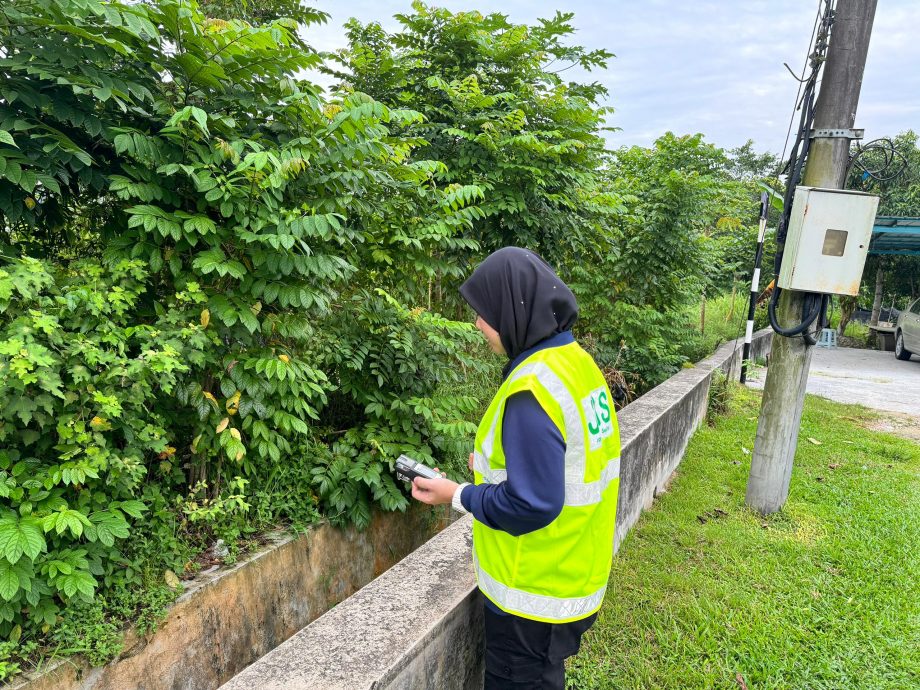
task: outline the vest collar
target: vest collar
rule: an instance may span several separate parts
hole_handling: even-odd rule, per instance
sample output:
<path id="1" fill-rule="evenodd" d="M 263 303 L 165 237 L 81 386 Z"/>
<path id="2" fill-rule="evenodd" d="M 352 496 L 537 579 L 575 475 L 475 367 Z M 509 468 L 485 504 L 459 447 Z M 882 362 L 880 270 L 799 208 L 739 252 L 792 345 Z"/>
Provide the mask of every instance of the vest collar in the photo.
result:
<path id="1" fill-rule="evenodd" d="M 520 364 L 528 358 L 540 350 L 567 345 L 575 342 L 574 337 L 570 329 L 551 336 L 538 343 L 529 349 L 522 352 L 504 367 L 502 379 L 504 381 L 513 370 Z"/>

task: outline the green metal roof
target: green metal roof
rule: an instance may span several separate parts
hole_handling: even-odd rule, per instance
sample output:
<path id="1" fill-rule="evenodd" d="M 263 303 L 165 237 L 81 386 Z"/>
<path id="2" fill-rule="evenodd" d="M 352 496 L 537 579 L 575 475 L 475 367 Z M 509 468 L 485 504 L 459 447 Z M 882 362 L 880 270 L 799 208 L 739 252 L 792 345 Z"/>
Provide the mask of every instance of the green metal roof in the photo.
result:
<path id="1" fill-rule="evenodd" d="M 884 255 L 920 255 L 920 218 L 911 217 L 876 216 L 869 247 L 869 254 Z"/>

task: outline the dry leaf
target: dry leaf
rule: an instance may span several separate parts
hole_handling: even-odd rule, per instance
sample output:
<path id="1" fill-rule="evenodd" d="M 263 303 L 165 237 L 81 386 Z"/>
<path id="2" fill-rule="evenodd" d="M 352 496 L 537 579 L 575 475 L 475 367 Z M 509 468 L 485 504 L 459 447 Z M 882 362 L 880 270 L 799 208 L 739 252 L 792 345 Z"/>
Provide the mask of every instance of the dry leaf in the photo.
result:
<path id="1" fill-rule="evenodd" d="M 741 690 L 749 690 L 743 677 L 739 671 L 736 675 L 736 680 L 740 686 Z"/>
<path id="2" fill-rule="evenodd" d="M 290 358 L 289 356 L 285 354 L 280 354 L 282 355 L 278 355 L 278 359 L 287 364 L 288 363 L 290 362 Z"/>
<path id="3" fill-rule="evenodd" d="M 241 392 L 237 391 L 231 397 L 226 400 L 225 406 L 227 411 L 231 416 L 237 413 L 238 411 L 239 402 L 241 397 Z"/>
<path id="4" fill-rule="evenodd" d="M 230 421 L 229 417 L 224 417 L 221 421 L 216 428 L 216 433 L 222 433 L 228 426 Z"/>
<path id="5" fill-rule="evenodd" d="M 808 441 L 815 445 L 822 445 L 822 442 L 812 437 L 808 437 Z"/>
<path id="6" fill-rule="evenodd" d="M 206 328 L 208 326 L 210 319 L 210 313 L 208 309 L 204 309 L 201 313 L 200 318 L 200 322 L 202 326 Z"/>
<path id="7" fill-rule="evenodd" d="M 173 589 L 177 589 L 182 585 L 177 575 L 171 570 L 166 570 L 164 574 L 164 578 L 168 586 Z"/>
<path id="8" fill-rule="evenodd" d="M 841 465 L 841 463 L 830 463 L 828 467 L 833 470 L 839 468 Z"/>
<path id="9" fill-rule="evenodd" d="M 98 416 L 94 416 L 90 422 L 91 428 L 97 431 L 101 431 L 108 430 L 112 428 L 108 421 L 104 418 Z"/>
<path id="10" fill-rule="evenodd" d="M 846 440 L 841 441 L 846 444 L 851 444 L 849 445 L 855 444 L 855 442 Z"/>

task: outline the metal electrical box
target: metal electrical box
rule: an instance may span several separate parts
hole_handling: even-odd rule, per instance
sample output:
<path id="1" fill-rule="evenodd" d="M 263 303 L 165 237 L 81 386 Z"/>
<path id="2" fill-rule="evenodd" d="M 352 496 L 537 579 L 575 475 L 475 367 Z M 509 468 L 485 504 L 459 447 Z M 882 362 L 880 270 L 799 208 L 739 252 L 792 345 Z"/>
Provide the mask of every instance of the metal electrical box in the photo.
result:
<path id="1" fill-rule="evenodd" d="M 786 238 L 778 284 L 779 288 L 818 293 L 853 295 L 858 293 L 880 197 L 861 192 L 800 186 L 796 190 Z"/>

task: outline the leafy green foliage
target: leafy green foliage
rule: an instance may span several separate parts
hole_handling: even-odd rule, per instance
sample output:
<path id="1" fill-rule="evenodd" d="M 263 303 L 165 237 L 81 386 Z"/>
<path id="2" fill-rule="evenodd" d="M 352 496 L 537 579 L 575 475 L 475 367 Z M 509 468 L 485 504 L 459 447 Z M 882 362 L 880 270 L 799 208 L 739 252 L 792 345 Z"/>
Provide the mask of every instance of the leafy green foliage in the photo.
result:
<path id="1" fill-rule="evenodd" d="M 409 452 L 415 459 L 437 465 L 443 457 L 463 454 L 476 427 L 470 420 L 480 403 L 479 397 L 457 394 L 453 389 L 467 376 L 483 369 L 483 365 L 463 349 L 479 338 L 471 324 L 454 323 L 422 308 L 408 309 L 379 288 L 373 292 L 358 293 L 352 298 L 354 320 L 336 334 L 336 341 L 314 353 L 318 361 L 337 371 L 340 386 L 323 415 L 323 421 L 331 425 L 335 440 L 325 452 L 320 452 L 312 480 L 330 513 L 362 526 L 369 520 L 372 500 L 389 509 L 404 509 L 408 502 L 389 471 L 398 454 Z"/>
<path id="2" fill-rule="evenodd" d="M 627 373 L 636 389 L 643 391 L 672 375 L 693 353 L 693 330 L 687 326 L 683 312 L 687 304 L 697 303 L 707 290 L 724 289 L 724 276 L 732 277 L 733 263 L 748 254 L 752 257 L 757 235 L 743 229 L 750 215 L 750 194 L 743 184 L 730 179 L 725 171 L 730 164 L 723 150 L 703 141 L 702 135 L 678 137 L 668 132 L 650 148 L 630 147 L 615 152 L 608 172 L 612 190 L 627 202 L 628 212 L 615 218 L 611 228 L 611 250 L 598 262 L 571 266 L 572 280 L 582 311 L 582 321 L 596 338 L 596 355 L 602 366 L 613 366 Z"/>
<path id="3" fill-rule="evenodd" d="M 599 171 L 606 157 L 600 132 L 609 109 L 599 104 L 606 92 L 600 84 L 567 83 L 561 75 L 566 67 L 577 64 L 586 69 L 603 69 L 612 53 L 564 44 L 573 32 L 571 13 L 561 13 L 530 26 L 512 24 L 504 14 L 450 11 L 414 2 L 411 13 L 396 15 L 401 27 L 390 35 L 377 23 L 363 25 L 354 19 L 345 24 L 350 46 L 336 56 L 346 70 L 337 72 L 343 92 L 365 92 L 382 101 L 421 113 L 423 118 L 404 127 L 405 134 L 424 140 L 416 155 L 443 163 L 437 178 L 445 183 L 476 184 L 486 192 L 480 207 L 483 217 L 467 234 L 487 251 L 511 244 L 530 247 L 556 264 L 565 257 L 597 254 L 604 245 L 603 220 L 624 210 L 617 196 L 604 189 Z"/>
<path id="4" fill-rule="evenodd" d="M 91 600 L 102 579 L 125 562 L 119 544 L 129 536 L 131 523 L 143 517 L 146 505 L 136 498 L 152 457 L 171 455 L 172 423 L 161 402 L 170 400 L 182 376 L 211 343 L 202 326 L 182 323 L 170 314 L 149 325 L 135 325 L 131 318 L 144 289 L 147 273 L 139 261 L 121 261 L 107 271 L 90 262 L 73 263 L 70 268 L 53 274 L 41 261 L 25 258 L 0 269 L 0 396 L 6 403 L 0 410 L 0 496 L 4 501 L 0 521 L 0 629 L 4 634 L 25 622 L 21 612 L 25 608 L 33 625 L 53 625 L 61 603 Z M 168 314 L 180 313 L 186 304 L 202 298 L 194 283 L 185 292 L 174 295 L 163 310 Z"/>
<path id="5" fill-rule="evenodd" d="M 444 180 L 445 165 L 413 154 L 424 142 L 409 131 L 423 116 L 412 109 L 389 107 L 356 90 L 329 102 L 301 75 L 321 59 L 297 34 L 298 22 L 322 21 L 326 15 L 286 2 L 271 3 L 252 23 L 243 4 L 209 3 L 220 18 L 206 16 L 194 1 L 164 0 L 147 3 L 51 0 L 0 6 L 0 63 L 6 77 L 0 101 L 0 242 L 5 258 L 0 270 L 0 439 L 0 633 L 16 630 L 34 638 L 98 596 L 162 579 L 162 571 L 191 572 L 190 555 L 220 538 L 230 543 L 285 520 L 304 525 L 326 508 L 335 519 L 367 525 L 373 502 L 389 510 L 406 508 L 404 489 L 392 482 L 391 464 L 400 451 L 438 462 L 471 431 L 467 416 L 479 401 L 443 394 L 462 375 L 456 361 L 475 331 L 430 312 L 441 279 L 463 275 L 458 255 L 479 249 L 469 230 L 482 216 L 483 187 Z M 124 604 L 125 619 L 139 614 Z M 480 366 L 462 354 L 463 366 Z M 54 266 L 27 257 L 52 258 Z"/>

